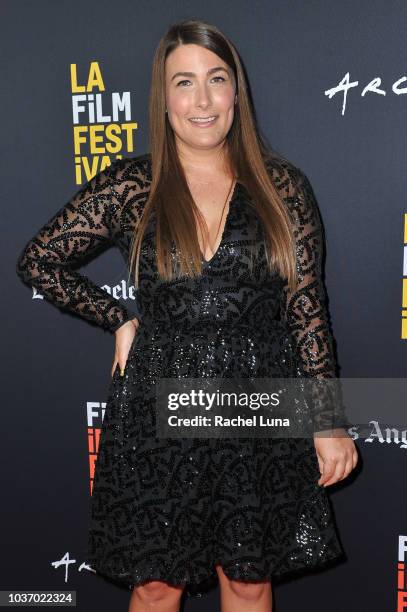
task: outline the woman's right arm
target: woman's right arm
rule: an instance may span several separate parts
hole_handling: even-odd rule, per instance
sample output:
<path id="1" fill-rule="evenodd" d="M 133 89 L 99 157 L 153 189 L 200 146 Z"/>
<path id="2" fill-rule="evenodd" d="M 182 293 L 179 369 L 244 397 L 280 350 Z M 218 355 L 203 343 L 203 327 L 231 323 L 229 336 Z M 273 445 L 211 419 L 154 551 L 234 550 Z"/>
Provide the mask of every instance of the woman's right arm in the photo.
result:
<path id="1" fill-rule="evenodd" d="M 117 209 L 117 201 L 113 199 L 113 188 L 116 169 L 123 160 L 116 160 L 79 189 L 75 194 L 34 236 L 26 245 L 17 260 L 16 272 L 22 281 L 34 287 L 49 301 L 59 308 L 72 312 L 88 320 L 113 333 L 128 321 L 138 316 L 138 311 L 130 312 L 116 299 L 110 295 L 87 277 L 79 273 L 76 269 L 114 244 L 114 231 L 112 223 L 113 211 Z"/>

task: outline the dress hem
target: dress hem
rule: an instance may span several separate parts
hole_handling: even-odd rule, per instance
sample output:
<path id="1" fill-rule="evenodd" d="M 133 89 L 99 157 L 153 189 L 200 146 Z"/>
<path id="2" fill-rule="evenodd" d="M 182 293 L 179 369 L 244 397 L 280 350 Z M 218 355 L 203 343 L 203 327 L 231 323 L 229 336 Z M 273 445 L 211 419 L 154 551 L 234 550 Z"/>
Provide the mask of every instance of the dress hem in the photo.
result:
<path id="1" fill-rule="evenodd" d="M 279 582 L 285 579 L 295 578 L 328 568 L 347 558 L 343 550 L 335 555 L 312 563 L 290 568 L 280 571 L 272 569 L 262 575 L 250 576 L 240 568 L 236 566 L 238 559 L 228 560 L 217 559 L 212 566 L 214 568 L 201 577 L 195 577 L 193 581 L 189 578 L 178 578 L 174 576 L 170 577 L 165 571 L 160 570 L 152 572 L 147 572 L 143 578 L 132 578 L 130 573 L 119 575 L 110 569 L 100 566 L 93 565 L 88 562 L 95 574 L 107 580 L 130 590 L 151 581 L 160 581 L 165 582 L 172 586 L 182 586 L 186 596 L 200 598 L 204 594 L 218 585 L 219 579 L 215 566 L 220 565 L 228 579 L 246 583 L 255 583 L 267 581 Z M 242 561 L 242 565 L 247 563 L 246 559 Z"/>

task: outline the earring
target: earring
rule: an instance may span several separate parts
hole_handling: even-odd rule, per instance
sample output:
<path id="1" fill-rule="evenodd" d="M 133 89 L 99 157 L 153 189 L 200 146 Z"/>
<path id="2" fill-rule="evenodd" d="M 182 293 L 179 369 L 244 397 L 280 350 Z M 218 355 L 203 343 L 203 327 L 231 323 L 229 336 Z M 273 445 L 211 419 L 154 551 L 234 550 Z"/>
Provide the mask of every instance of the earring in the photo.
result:
<path id="1" fill-rule="evenodd" d="M 165 113 L 168 113 L 168 110 L 166 108 Z"/>

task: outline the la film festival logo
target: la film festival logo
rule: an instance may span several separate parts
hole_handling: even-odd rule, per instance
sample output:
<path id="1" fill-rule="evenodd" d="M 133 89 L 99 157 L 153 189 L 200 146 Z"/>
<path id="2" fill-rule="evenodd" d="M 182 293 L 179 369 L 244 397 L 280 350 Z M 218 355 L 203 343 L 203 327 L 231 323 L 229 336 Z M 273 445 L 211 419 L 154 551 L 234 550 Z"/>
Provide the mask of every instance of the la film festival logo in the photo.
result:
<path id="1" fill-rule="evenodd" d="M 406 567 L 407 547 L 407 535 L 399 535 L 398 546 L 397 582 L 397 612 L 402 612 L 407 610 L 407 571 Z"/>
<path id="2" fill-rule="evenodd" d="M 122 151 L 129 154 L 135 151 L 134 133 L 138 128 L 137 122 L 132 121 L 131 95 L 129 91 L 121 92 L 106 92 L 106 88 L 99 63 L 95 61 L 90 63 L 86 74 L 79 74 L 77 64 L 70 64 L 72 99 L 74 151 L 75 153 L 75 173 L 76 183 L 80 185 L 89 180 L 96 174 L 110 165 L 113 157 L 117 159 L 123 157 Z M 134 286 L 127 284 L 125 280 L 120 280 L 119 284 L 111 286 L 105 283 L 101 288 L 117 299 L 132 300 L 136 299 Z M 43 299 L 42 295 L 34 286 L 32 299 Z"/>
<path id="3" fill-rule="evenodd" d="M 73 135 L 75 162 L 75 176 L 77 185 L 81 185 L 111 164 L 112 158 L 118 159 L 122 157 L 123 150 L 127 154 L 134 152 L 134 133 L 138 126 L 137 122 L 132 121 L 131 91 L 117 92 L 108 92 L 106 88 L 99 62 L 93 60 L 85 72 L 78 70 L 77 64 L 70 64 L 73 123 Z"/>
<path id="4" fill-rule="evenodd" d="M 402 315 L 401 338 L 403 339 L 407 339 L 407 214 L 404 214 L 404 234 L 403 257 L 403 269 L 402 292 Z"/>

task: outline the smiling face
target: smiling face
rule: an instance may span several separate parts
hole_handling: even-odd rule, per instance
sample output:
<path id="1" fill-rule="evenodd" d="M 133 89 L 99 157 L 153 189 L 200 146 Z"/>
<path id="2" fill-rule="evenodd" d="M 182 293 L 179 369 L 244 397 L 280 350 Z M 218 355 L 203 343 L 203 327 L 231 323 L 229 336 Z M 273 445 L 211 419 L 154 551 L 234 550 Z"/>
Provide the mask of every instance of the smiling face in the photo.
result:
<path id="1" fill-rule="evenodd" d="M 198 149 L 211 149 L 222 144 L 233 122 L 235 97 L 235 82 L 232 69 L 217 55 L 203 47 L 193 44 L 188 44 L 179 46 L 167 56 L 165 67 L 166 104 L 168 111 L 168 118 L 174 133 L 176 141 L 181 141 L 182 145 Z"/>

